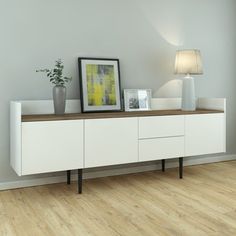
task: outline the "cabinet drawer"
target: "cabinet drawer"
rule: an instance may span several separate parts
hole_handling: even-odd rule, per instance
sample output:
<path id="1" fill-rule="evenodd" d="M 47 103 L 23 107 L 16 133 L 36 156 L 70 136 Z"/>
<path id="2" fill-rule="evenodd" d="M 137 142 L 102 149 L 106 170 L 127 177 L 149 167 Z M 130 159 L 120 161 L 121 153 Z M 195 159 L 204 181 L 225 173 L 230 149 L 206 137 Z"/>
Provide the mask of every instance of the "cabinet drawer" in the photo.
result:
<path id="1" fill-rule="evenodd" d="M 139 161 L 146 161 L 164 159 L 174 158 L 179 157 L 183 157 L 184 155 L 184 138 L 183 136 L 181 137 L 160 138 L 139 140 Z"/>
<path id="2" fill-rule="evenodd" d="M 139 118 L 139 139 L 152 138 L 162 137 L 179 136 L 184 135 L 184 116 L 178 115 L 180 116 L 169 116 L 149 117 L 143 117 Z"/>

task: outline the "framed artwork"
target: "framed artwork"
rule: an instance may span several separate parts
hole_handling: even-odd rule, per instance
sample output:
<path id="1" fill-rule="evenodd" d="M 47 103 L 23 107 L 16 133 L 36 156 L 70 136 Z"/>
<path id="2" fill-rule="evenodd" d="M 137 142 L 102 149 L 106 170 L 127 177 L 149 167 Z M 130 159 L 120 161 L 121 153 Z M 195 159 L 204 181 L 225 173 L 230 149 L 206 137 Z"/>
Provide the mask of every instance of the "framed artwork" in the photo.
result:
<path id="1" fill-rule="evenodd" d="M 78 58 L 79 68 L 80 90 L 82 112 L 90 112 L 113 111 L 121 111 L 122 107 L 121 106 L 120 78 L 119 60 L 117 59 L 91 58 Z"/>
<path id="2" fill-rule="evenodd" d="M 125 88 L 124 93 L 125 111 L 140 111 L 151 110 L 151 89 L 126 89 Z"/>

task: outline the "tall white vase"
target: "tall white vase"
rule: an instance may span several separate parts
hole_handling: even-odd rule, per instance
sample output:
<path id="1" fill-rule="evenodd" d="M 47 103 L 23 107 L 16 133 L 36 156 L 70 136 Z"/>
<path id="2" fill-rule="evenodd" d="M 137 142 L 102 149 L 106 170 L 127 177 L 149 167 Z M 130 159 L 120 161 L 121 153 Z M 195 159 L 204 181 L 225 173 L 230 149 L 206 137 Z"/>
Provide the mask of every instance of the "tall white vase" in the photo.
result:
<path id="1" fill-rule="evenodd" d="M 188 75 L 183 79 L 182 92 L 182 110 L 185 111 L 192 111 L 196 110 L 196 102 L 195 93 L 194 78 Z"/>

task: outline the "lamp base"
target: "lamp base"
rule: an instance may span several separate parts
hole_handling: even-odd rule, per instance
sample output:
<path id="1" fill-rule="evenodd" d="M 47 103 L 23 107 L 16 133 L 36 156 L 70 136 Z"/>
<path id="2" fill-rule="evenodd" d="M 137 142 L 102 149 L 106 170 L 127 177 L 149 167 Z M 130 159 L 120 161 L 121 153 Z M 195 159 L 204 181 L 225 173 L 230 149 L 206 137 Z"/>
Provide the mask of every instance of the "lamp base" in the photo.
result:
<path id="1" fill-rule="evenodd" d="M 183 79 L 182 92 L 182 110 L 185 111 L 195 111 L 196 109 L 196 102 L 195 93 L 194 78 L 188 75 Z"/>

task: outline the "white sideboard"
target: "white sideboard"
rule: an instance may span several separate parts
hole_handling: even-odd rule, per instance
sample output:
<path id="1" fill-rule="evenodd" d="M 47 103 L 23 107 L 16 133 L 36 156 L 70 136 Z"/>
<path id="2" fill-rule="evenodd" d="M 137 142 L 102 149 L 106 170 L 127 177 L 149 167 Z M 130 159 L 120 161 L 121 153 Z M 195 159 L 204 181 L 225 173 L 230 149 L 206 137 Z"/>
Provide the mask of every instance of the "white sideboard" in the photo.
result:
<path id="1" fill-rule="evenodd" d="M 180 158 L 180 165 L 183 165 L 183 157 L 215 153 L 225 152 L 226 103 L 225 99 L 199 99 L 198 104 L 198 110 L 193 112 L 184 112 L 179 110 L 180 103 L 179 99 L 153 99 L 152 104 L 155 110 L 151 111 L 143 112 L 86 113 L 80 113 L 78 100 L 67 101 L 68 113 L 61 116 L 56 116 L 52 114 L 52 101 L 15 101 L 11 102 L 11 165 L 19 176 L 50 172 L 63 171 L 67 171 L 67 177 L 70 178 L 70 170 L 79 169 L 79 193 L 82 189 L 82 169 L 103 166 L 160 160 L 172 158 Z M 180 174 L 182 178 L 182 167 Z"/>

